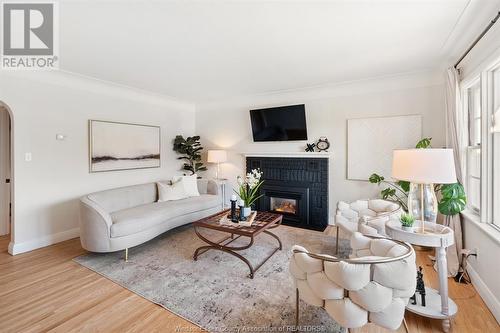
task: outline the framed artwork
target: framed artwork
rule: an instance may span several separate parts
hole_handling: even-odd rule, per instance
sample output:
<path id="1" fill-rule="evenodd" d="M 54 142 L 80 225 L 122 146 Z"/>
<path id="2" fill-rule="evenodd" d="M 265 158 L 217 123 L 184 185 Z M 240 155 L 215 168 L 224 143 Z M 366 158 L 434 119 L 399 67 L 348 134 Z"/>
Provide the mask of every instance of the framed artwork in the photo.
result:
<path id="1" fill-rule="evenodd" d="M 352 180 L 367 180 L 372 173 L 376 173 L 390 180 L 392 171 L 392 154 L 394 149 L 404 149 L 413 148 L 418 141 L 422 138 L 422 115 L 405 115 L 401 116 L 371 117 L 369 118 L 347 119 L 347 179 Z"/>
<path id="2" fill-rule="evenodd" d="M 89 142 L 90 172 L 98 172 L 146 168 L 155 168 L 160 167 L 160 126 L 155 126 L 125 123 L 95 120 L 89 120 Z"/>

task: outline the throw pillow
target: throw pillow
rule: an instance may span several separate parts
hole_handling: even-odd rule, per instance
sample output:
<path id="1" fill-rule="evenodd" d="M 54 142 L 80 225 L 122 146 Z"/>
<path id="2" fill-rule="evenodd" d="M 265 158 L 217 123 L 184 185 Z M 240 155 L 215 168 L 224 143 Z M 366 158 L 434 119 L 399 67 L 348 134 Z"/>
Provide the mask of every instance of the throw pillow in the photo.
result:
<path id="1" fill-rule="evenodd" d="M 186 193 L 184 188 L 184 184 L 181 182 L 174 183 L 170 185 L 164 182 L 157 182 L 158 194 L 158 202 L 160 202 L 183 199 L 189 197 Z"/>
<path id="2" fill-rule="evenodd" d="M 197 175 L 195 174 L 191 176 L 182 176 L 180 180 L 180 182 L 184 185 L 184 189 L 186 194 L 188 197 L 199 196 L 200 194 L 198 188 L 197 179 Z"/>

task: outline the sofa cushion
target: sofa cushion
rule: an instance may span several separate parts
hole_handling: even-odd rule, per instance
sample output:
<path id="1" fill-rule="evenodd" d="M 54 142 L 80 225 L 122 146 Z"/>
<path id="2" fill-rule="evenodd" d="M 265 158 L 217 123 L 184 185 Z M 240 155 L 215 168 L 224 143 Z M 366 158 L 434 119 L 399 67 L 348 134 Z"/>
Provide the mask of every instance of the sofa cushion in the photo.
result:
<path id="1" fill-rule="evenodd" d="M 157 182 L 158 192 L 158 202 L 177 200 L 184 199 L 188 197 L 184 188 L 184 184 L 181 182 L 177 182 L 172 184 L 168 184 L 164 182 Z"/>
<path id="2" fill-rule="evenodd" d="M 192 197 L 175 201 L 157 202 L 126 209 L 115 212 L 111 214 L 112 221 L 111 232 L 111 237 L 119 237 L 134 234 L 148 229 L 159 224 L 161 224 L 173 218 L 191 213 L 216 207 L 220 205 L 220 196 L 204 194 L 197 197 Z"/>
<path id="3" fill-rule="evenodd" d="M 200 194 L 198 189 L 197 180 L 197 176 L 195 173 L 194 175 L 188 176 L 183 176 L 181 180 L 184 186 L 184 189 L 187 195 L 191 197 L 192 196 L 199 196 Z"/>
<path id="4" fill-rule="evenodd" d="M 175 177 L 173 180 L 173 184 L 177 183 L 181 183 L 184 189 L 185 194 L 187 197 L 198 196 L 200 195 L 198 187 L 197 179 L 197 175 L 195 174 L 193 175 L 187 176 L 183 176 Z"/>
<path id="5" fill-rule="evenodd" d="M 146 183 L 148 184 L 143 184 L 117 188 L 94 193 L 87 195 L 88 199 L 94 202 L 104 209 L 106 212 L 111 213 L 125 209 L 155 202 L 157 199 L 157 188 L 156 183 Z"/>

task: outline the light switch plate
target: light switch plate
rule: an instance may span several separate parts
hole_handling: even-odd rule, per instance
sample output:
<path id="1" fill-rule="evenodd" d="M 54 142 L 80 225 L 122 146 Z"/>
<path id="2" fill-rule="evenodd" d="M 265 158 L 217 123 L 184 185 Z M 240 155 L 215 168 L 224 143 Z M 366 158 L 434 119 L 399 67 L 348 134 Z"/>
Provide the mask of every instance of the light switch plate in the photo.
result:
<path id="1" fill-rule="evenodd" d="M 25 152 L 25 161 L 27 162 L 31 162 L 32 160 L 32 154 L 31 152 L 27 152 L 26 154 Z"/>

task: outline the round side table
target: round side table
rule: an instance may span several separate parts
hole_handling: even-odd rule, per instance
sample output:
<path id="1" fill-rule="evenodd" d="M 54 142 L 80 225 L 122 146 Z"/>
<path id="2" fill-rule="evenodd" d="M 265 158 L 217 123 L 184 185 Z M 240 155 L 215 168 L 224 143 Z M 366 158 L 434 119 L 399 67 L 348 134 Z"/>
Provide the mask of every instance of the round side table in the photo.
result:
<path id="1" fill-rule="evenodd" d="M 445 226 L 433 223 L 425 222 L 425 233 L 409 232 L 402 230 L 399 220 L 389 220 L 386 225 L 386 232 L 392 238 L 410 243 L 410 244 L 436 248 L 436 260 L 439 279 L 439 291 L 426 286 L 426 306 L 416 305 L 409 303 L 406 308 L 409 311 L 422 316 L 442 320 L 442 327 L 444 332 L 448 332 L 451 325 L 450 318 L 454 316 L 458 310 L 456 303 L 448 297 L 447 263 L 446 254 L 446 248 L 454 243 L 454 235 L 453 230 Z M 421 221 L 415 221 L 415 230 L 419 230 L 421 226 Z"/>

